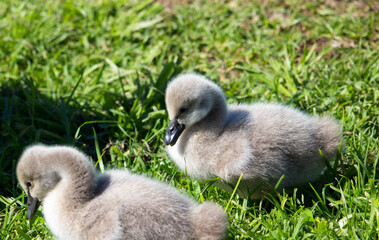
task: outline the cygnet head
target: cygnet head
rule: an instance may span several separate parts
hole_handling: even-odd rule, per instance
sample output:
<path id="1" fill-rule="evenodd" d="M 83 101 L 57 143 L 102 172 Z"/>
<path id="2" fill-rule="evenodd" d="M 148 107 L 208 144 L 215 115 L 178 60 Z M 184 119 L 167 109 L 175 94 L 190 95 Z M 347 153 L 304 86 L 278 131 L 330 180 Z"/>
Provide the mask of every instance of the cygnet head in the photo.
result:
<path id="1" fill-rule="evenodd" d="M 68 157 L 76 159 L 86 159 L 84 155 L 78 151 L 76 151 L 71 148 L 63 146 L 52 146 L 50 147 L 42 145 L 35 145 L 26 149 L 21 156 L 16 169 L 18 179 L 21 186 L 28 195 L 28 213 L 27 215 L 28 219 L 32 219 L 37 211 L 38 207 L 50 191 L 52 191 L 61 180 L 61 168 L 70 165 L 70 163 L 63 160 Z"/>
<path id="2" fill-rule="evenodd" d="M 46 148 L 42 146 L 37 145 L 32 147 L 25 150 L 20 159 L 18 163 L 16 171 L 19 182 L 21 186 L 28 195 L 28 209 L 27 218 L 31 220 L 34 216 L 39 206 L 41 201 L 45 198 L 46 194 L 58 183 L 60 179 L 59 175 L 47 164 L 46 165 L 45 159 L 41 159 L 42 155 L 40 154 L 46 151 Z"/>
<path id="3" fill-rule="evenodd" d="M 166 106 L 170 121 L 164 140 L 165 144 L 173 146 L 176 142 L 181 134 L 184 130 L 199 122 L 207 116 L 215 106 L 225 108 L 227 108 L 225 99 L 222 91 L 220 87 L 203 76 L 191 73 L 193 74 L 185 74 L 179 76 L 170 82 L 166 90 Z"/>

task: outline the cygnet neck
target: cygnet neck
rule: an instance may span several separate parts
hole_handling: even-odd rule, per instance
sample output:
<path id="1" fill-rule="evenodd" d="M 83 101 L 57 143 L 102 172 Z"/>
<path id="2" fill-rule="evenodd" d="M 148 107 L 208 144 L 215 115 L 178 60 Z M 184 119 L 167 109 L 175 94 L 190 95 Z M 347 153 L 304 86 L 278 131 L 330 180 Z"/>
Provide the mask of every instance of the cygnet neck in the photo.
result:
<path id="1" fill-rule="evenodd" d="M 222 131 L 225 124 L 227 120 L 228 110 L 227 104 L 225 98 L 221 95 L 217 95 L 217 97 L 215 97 L 214 103 L 211 109 L 207 115 L 199 122 L 199 127 L 203 129 L 201 130 L 204 131 L 211 132 L 217 135 Z"/>
<path id="2" fill-rule="evenodd" d="M 62 153 L 61 156 L 57 156 L 55 160 L 58 173 L 64 185 L 64 196 L 72 203 L 76 203 L 81 204 L 93 198 L 95 185 L 95 178 L 96 178 L 94 169 L 92 166 L 84 156 L 70 156 L 70 154 L 66 154 Z"/>

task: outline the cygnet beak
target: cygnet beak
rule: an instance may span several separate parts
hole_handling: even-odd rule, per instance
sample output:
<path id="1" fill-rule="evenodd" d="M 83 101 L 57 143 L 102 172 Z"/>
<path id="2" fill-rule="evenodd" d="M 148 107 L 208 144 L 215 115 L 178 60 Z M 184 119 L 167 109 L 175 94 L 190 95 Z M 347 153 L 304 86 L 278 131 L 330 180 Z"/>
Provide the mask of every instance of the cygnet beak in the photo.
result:
<path id="1" fill-rule="evenodd" d="M 39 207 L 40 203 L 41 203 L 37 197 L 32 197 L 32 194 L 31 196 L 30 192 L 28 188 L 28 195 L 27 202 L 28 206 L 27 213 L 27 218 L 28 220 L 32 219 L 35 215 L 37 210 Z"/>
<path id="2" fill-rule="evenodd" d="M 177 141 L 179 137 L 184 130 L 185 129 L 185 125 L 181 124 L 180 125 L 176 119 L 175 119 L 171 121 L 170 122 L 164 138 L 164 143 L 167 145 L 174 146 Z"/>

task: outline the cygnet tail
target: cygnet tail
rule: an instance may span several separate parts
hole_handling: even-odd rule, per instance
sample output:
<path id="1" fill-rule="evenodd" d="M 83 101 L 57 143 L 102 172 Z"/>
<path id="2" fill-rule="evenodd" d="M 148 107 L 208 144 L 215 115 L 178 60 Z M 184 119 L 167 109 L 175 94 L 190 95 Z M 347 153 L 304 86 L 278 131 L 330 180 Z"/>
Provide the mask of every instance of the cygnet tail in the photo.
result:
<path id="1" fill-rule="evenodd" d="M 207 240 L 225 239 L 226 228 L 228 224 L 227 217 L 226 213 L 224 211 L 221 207 L 216 205 L 209 202 L 206 202 L 194 208 L 192 212 L 192 218 L 194 222 L 195 232 L 197 239 Z"/>
<path id="2" fill-rule="evenodd" d="M 342 133 L 340 125 L 335 120 L 330 117 L 325 116 L 318 120 L 318 136 L 321 142 L 321 150 L 326 159 L 330 160 L 334 160 L 335 157 L 338 151 L 338 148 L 341 142 L 342 138 Z M 342 150 L 344 146 L 342 141 L 342 143 Z"/>
<path id="3" fill-rule="evenodd" d="M 197 239 L 206 240 L 216 240 L 225 238 L 226 228 L 228 224 L 227 220 L 227 216 L 221 207 L 211 203 L 206 202 L 194 208 L 192 212 L 192 217 L 194 224 L 195 232 Z"/>

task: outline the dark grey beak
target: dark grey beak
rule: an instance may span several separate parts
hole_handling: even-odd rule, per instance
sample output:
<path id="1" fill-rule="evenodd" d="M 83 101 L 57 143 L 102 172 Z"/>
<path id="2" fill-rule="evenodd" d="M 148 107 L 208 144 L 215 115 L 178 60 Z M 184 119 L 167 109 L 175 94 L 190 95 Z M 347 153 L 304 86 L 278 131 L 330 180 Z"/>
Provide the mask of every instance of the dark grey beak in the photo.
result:
<path id="1" fill-rule="evenodd" d="M 28 195 L 27 202 L 28 206 L 27 213 L 27 218 L 28 220 L 32 219 L 35 215 L 38 208 L 39 208 L 40 204 L 41 203 L 37 197 L 32 197 L 29 190 L 28 191 Z"/>
<path id="2" fill-rule="evenodd" d="M 185 129 L 185 125 L 181 124 L 180 125 L 176 119 L 175 119 L 171 121 L 170 122 L 164 138 L 164 143 L 167 145 L 174 146 L 177 141 L 179 137 L 184 130 Z"/>

